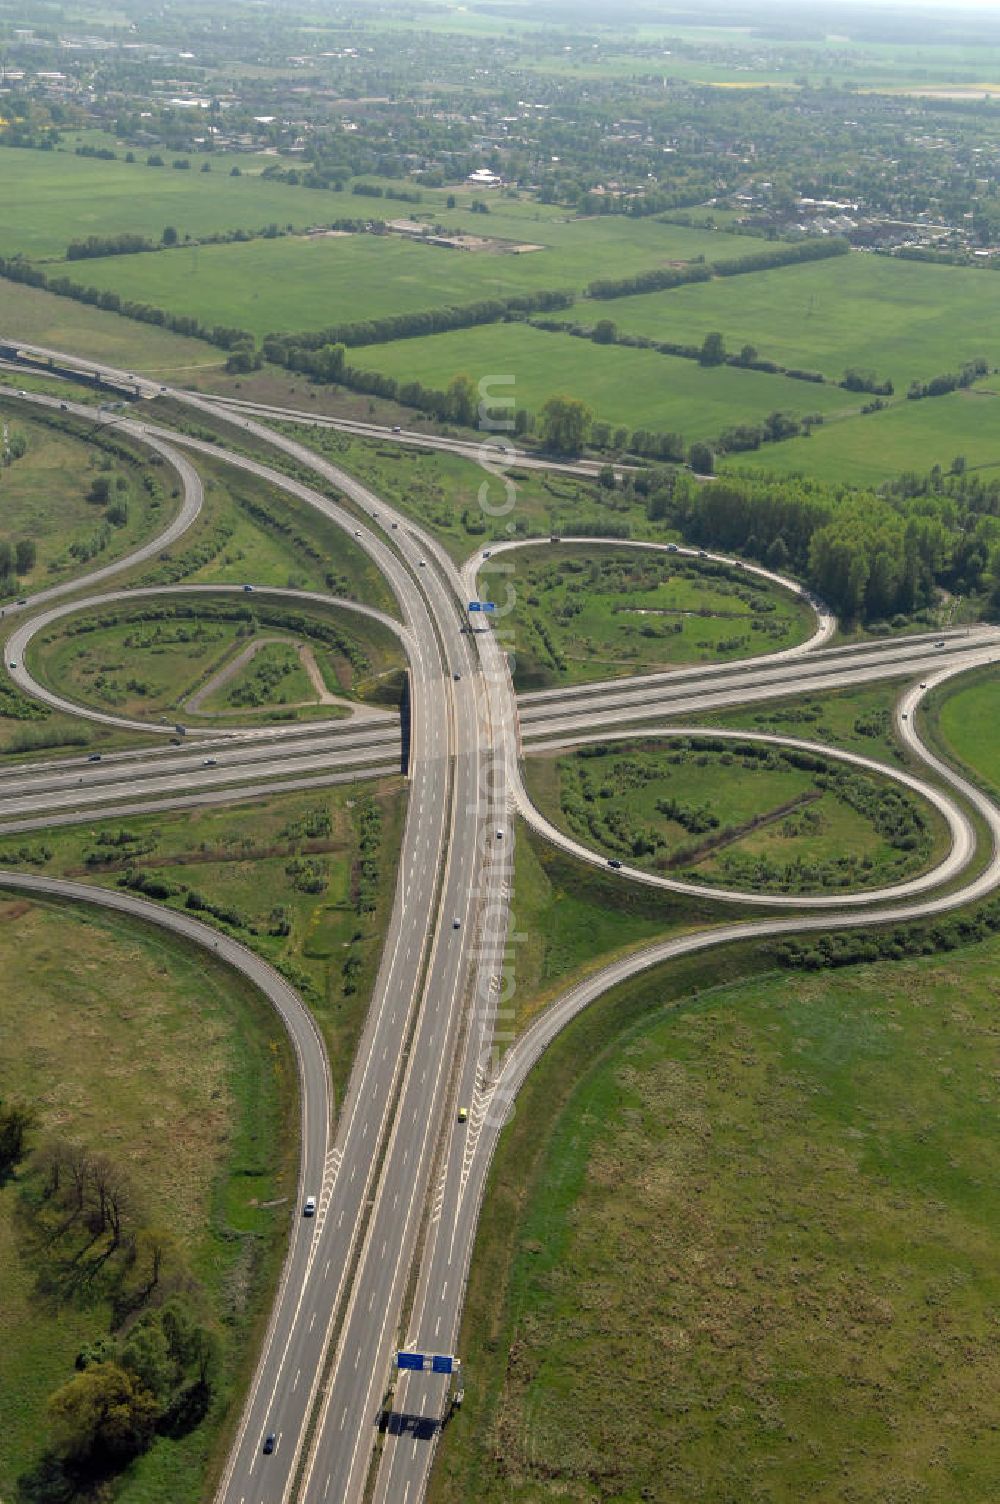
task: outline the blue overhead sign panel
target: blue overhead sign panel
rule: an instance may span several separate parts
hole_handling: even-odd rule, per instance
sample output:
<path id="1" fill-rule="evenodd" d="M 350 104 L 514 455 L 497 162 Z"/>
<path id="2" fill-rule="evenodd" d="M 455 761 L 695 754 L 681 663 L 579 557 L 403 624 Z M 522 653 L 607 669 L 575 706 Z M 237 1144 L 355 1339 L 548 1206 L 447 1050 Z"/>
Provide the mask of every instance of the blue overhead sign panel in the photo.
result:
<path id="1" fill-rule="evenodd" d="M 460 1368 L 460 1360 L 450 1355 L 431 1355 L 410 1351 L 397 1351 L 396 1358 L 397 1367 L 401 1370 L 422 1371 L 430 1371 L 440 1374 L 456 1374 Z"/>
<path id="2" fill-rule="evenodd" d="M 469 602 L 468 607 L 469 612 L 480 612 L 483 608 L 481 603 L 477 600 Z"/>
<path id="3" fill-rule="evenodd" d="M 491 613 L 496 611 L 497 608 L 495 603 L 491 601 L 485 601 L 480 603 L 480 607 L 482 611 Z"/>

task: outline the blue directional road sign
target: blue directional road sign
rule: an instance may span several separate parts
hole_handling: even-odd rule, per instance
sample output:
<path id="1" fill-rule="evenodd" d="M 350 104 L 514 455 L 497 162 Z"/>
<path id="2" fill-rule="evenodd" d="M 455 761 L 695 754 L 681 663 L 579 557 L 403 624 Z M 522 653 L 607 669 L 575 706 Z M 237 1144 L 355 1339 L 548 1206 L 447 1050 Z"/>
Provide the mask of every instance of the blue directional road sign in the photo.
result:
<path id="1" fill-rule="evenodd" d="M 402 1350 L 397 1352 L 396 1359 L 397 1367 L 401 1370 L 426 1371 L 442 1374 L 456 1373 L 461 1368 L 460 1360 L 450 1355 L 430 1355 L 416 1352 Z"/>
<path id="2" fill-rule="evenodd" d="M 481 602 L 477 600 L 469 602 L 468 607 L 469 612 L 480 612 L 483 608 Z"/>
<path id="3" fill-rule="evenodd" d="M 491 601 L 485 601 L 480 603 L 482 611 L 491 613 L 496 611 L 496 604 Z"/>

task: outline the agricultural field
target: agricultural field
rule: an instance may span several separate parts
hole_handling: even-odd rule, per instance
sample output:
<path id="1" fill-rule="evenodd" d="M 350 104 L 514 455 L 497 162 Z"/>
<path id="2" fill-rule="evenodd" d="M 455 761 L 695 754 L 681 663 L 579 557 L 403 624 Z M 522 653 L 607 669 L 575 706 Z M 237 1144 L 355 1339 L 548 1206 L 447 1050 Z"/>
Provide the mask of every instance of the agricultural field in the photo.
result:
<path id="1" fill-rule="evenodd" d="M 169 251 L 73 262 L 68 269 L 74 280 L 204 320 L 246 328 L 259 337 L 271 332 L 289 332 L 549 288 L 579 289 L 612 266 L 617 276 L 700 254 L 728 237 L 653 223 L 629 224 L 581 219 L 562 223 L 506 218 L 501 211 L 495 215 L 465 217 L 464 229 L 487 235 L 499 235 L 530 238 L 538 231 L 541 249 L 529 253 L 471 252 L 420 244 L 396 235 L 341 234 L 286 237 L 234 244 L 181 247 Z M 392 216 L 393 205 L 340 194 L 336 213 L 346 216 L 374 213 Z M 462 218 L 455 210 L 440 218 Z"/>
<path id="2" fill-rule="evenodd" d="M 572 545 L 542 546 L 501 556 L 483 567 L 479 586 L 480 598 L 514 603 L 503 623 L 516 655 L 515 684 L 518 691 L 633 674 L 676 664 L 718 662 L 781 650 L 807 638 L 815 622 L 810 610 L 794 596 L 738 569 L 660 552 L 620 549 L 592 545 L 584 560 Z"/>
<path id="3" fill-rule="evenodd" d="M 127 886 L 148 898 L 191 913 L 243 941 L 280 969 L 305 997 L 325 1036 L 337 1093 L 346 1082 L 378 962 L 394 892 L 405 800 L 403 779 L 392 778 L 366 784 L 275 795 L 241 804 L 235 792 L 231 803 L 190 810 L 96 820 L 86 825 L 0 838 L 0 866 L 116 887 Z"/>
<path id="4" fill-rule="evenodd" d="M 8 546 L 16 563 L 20 544 L 25 564 L 34 549 L 31 567 L 0 572 L 0 603 L 42 589 L 114 561 L 166 527 L 177 507 L 160 478 L 169 474 L 158 464 L 131 463 L 87 440 L 77 425 L 37 420 L 23 404 L 0 401 L 0 423 L 6 430 L 10 459 L 0 470 L 0 549 Z"/>
<path id="5" fill-rule="evenodd" d="M 851 366 L 892 380 L 899 395 L 912 380 L 926 380 L 980 356 L 1000 364 L 1000 308 L 990 271 L 925 264 L 870 254 L 854 253 L 811 264 L 795 265 L 638 296 L 583 303 L 552 316 L 570 322 L 593 323 L 606 316 L 623 331 L 699 347 L 707 333 L 720 331 L 731 354 L 750 343 L 763 357 L 790 367 L 817 370 L 837 382 Z M 754 249 L 755 243 L 737 241 L 731 254 Z"/>
<path id="6" fill-rule="evenodd" d="M 0 333 L 12 340 L 20 340 L 113 365 L 147 376 L 191 386 L 220 375 L 224 370 L 226 354 L 203 341 L 184 337 L 152 325 L 141 323 L 41 290 L 0 278 Z M 31 383 L 12 376 L 9 384 L 28 387 Z"/>
<path id="7" fill-rule="evenodd" d="M 182 239 L 238 229 L 256 231 L 271 223 L 301 227 L 345 213 L 343 194 L 301 191 L 247 172 L 236 178 L 229 176 L 230 164 L 213 160 L 210 173 L 199 170 L 207 159 L 191 156 L 191 170 L 177 171 L 170 166 L 151 168 L 145 164 L 146 153 L 139 150 L 137 163 L 93 160 L 66 153 L 8 150 L 3 153 L 4 213 L 0 234 L 0 256 L 22 255 L 31 260 L 62 258 L 70 241 L 92 235 L 140 234 L 157 243 L 167 225 L 175 227 Z M 81 272 L 89 263 L 75 263 Z"/>
<path id="8" fill-rule="evenodd" d="M 513 374 L 516 405 L 537 412 L 548 398 L 558 392 L 583 399 L 599 419 L 633 428 L 679 432 L 687 439 L 714 439 L 723 429 L 741 422 L 758 422 L 777 409 L 800 415 L 820 413 L 827 417 L 858 411 L 859 397 L 836 388 L 728 367 L 701 367 L 697 362 L 624 347 L 604 347 L 516 323 L 467 329 L 351 350 L 351 365 L 443 390 L 457 373 L 466 372 L 476 380 L 491 374 Z"/>
<path id="9" fill-rule="evenodd" d="M 757 452 L 734 454 L 719 462 L 720 470 L 750 470 L 783 477 L 800 473 L 823 480 L 873 487 L 903 472 L 927 473 L 936 463 L 946 471 L 957 456 L 964 457 L 969 468 L 990 471 L 1000 466 L 1000 381 L 993 375 L 969 388 L 936 398 L 912 402 L 897 396 L 886 410 L 837 422 L 814 429 L 808 439 L 799 438 L 763 447 Z"/>
<path id="10" fill-rule="evenodd" d="M 197 1504 L 218 1461 L 225 1423 L 247 1378 L 287 1235 L 290 1196 L 295 1188 L 296 1072 L 281 1024 L 253 989 L 208 957 L 131 920 L 7 895 L 0 902 L 0 966 L 6 981 L 0 997 L 0 1098 L 30 1103 L 38 1117 L 28 1148 L 70 1142 L 106 1157 L 127 1185 L 126 1231 L 136 1237 L 136 1266 L 100 1239 L 69 1227 L 47 1242 L 49 1218 L 40 1195 L 44 1171 L 29 1158 L 0 1183 L 0 1257 L 5 1275 L 0 1324 L 5 1401 L 0 1490 L 5 1498 L 51 1496 L 16 1492 L 16 1478 L 39 1464 L 49 1433 L 45 1408 L 48 1395 L 73 1379 L 76 1355 L 102 1342 L 114 1347 L 123 1339 L 123 1312 L 148 1320 L 170 1299 L 208 1332 L 215 1351 L 207 1413 L 201 1423 L 161 1438 L 133 1464 L 114 1498 L 124 1504 Z M 141 1292 L 154 1243 L 163 1251 L 158 1291 Z"/>
<path id="11" fill-rule="evenodd" d="M 541 809 L 561 828 L 596 850 L 663 875 L 728 888 L 795 894 L 889 886 L 917 873 L 946 852 L 948 837 L 940 817 L 919 799 L 891 782 L 812 754 L 758 744 L 725 742 L 692 733 L 691 738 L 598 744 L 564 755 L 538 754 L 527 761 L 527 786 Z"/>
<path id="12" fill-rule="evenodd" d="M 247 648 L 256 641 L 271 641 L 275 627 L 287 643 L 307 645 L 325 694 L 334 686 L 343 699 L 384 698 L 389 680 L 397 682 L 403 659 L 397 641 L 377 623 L 332 609 L 309 608 L 291 621 L 284 606 L 268 604 L 265 596 L 248 602 L 224 597 L 211 601 L 137 602 L 133 609 L 122 603 L 104 611 L 66 618 L 41 632 L 28 649 L 28 663 L 40 680 L 80 704 L 130 718 L 211 720 L 214 715 L 228 715 L 240 705 L 249 714 L 263 713 L 267 719 L 295 719 L 302 713 L 328 714 L 296 651 L 297 669 L 303 677 L 267 674 L 251 663 L 243 674 Z M 241 694 L 237 704 L 214 705 L 211 699 L 227 668 L 235 663 L 240 673 L 231 686 Z"/>
<path id="13" fill-rule="evenodd" d="M 704 958 L 632 982 L 583 1015 L 543 1058 L 501 1146 L 491 1180 L 492 1215 L 480 1229 L 460 1344 L 469 1378 L 463 1415 L 444 1432 L 429 1496 L 434 1503 L 656 1498 L 675 1504 L 721 1504 L 735 1498 L 863 1504 L 917 1498 L 932 1504 L 992 1498 L 1000 1470 L 993 1401 L 1000 1378 L 991 1322 L 1000 1293 L 993 1251 L 1000 1228 L 993 1187 L 999 1170 L 991 1081 L 1000 941 L 993 939 L 951 954 L 816 975 L 773 974 L 728 985 Z"/>

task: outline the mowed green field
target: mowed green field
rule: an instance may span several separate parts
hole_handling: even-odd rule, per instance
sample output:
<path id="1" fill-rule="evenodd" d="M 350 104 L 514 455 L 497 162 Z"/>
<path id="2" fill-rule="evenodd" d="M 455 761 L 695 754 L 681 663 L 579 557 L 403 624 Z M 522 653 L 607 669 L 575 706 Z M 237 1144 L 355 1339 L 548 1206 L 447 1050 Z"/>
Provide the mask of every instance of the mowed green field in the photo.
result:
<path id="1" fill-rule="evenodd" d="M 786 366 L 816 370 L 838 381 L 847 367 L 857 366 L 893 380 L 898 393 L 913 379 L 926 379 L 979 356 L 1000 363 L 1000 280 L 990 271 L 924 264 L 854 252 L 849 256 L 712 281 L 634 297 L 588 302 L 555 317 L 590 323 L 609 317 L 621 330 L 698 346 L 710 331 L 723 333 L 728 351 L 737 352 L 749 342 L 761 355 Z M 732 254 L 755 251 L 758 242 L 735 242 Z"/>
<path id="2" fill-rule="evenodd" d="M 995 1399 L 1000 1378 L 996 1333 L 999 1144 L 995 1130 L 996 979 L 1000 942 L 994 939 L 961 952 L 814 976 L 783 973 L 701 992 L 692 968 L 660 971 L 616 991 L 592 1018 L 588 1012 L 542 1059 L 500 1147 L 478 1239 L 460 1345 L 468 1375 L 465 1408 L 445 1430 L 429 1495 L 434 1504 L 543 1504 L 550 1500 L 723 1504 L 753 1500 L 775 1504 L 985 1503 L 997 1497 L 1000 1465 Z M 631 1031 L 609 1038 L 615 1016 L 640 1018 Z"/>
<path id="3" fill-rule="evenodd" d="M 890 407 L 880 412 L 853 417 L 815 429 L 808 439 L 798 438 L 752 452 L 734 454 L 719 462 L 719 469 L 749 469 L 784 476 L 801 473 L 834 482 L 840 481 L 861 486 L 874 485 L 902 472 L 926 473 L 937 463 L 947 470 L 955 456 L 964 456 L 970 468 L 990 469 L 1000 465 L 1000 381 L 990 376 L 973 388 L 915 402 L 897 396 Z"/>
<path id="4" fill-rule="evenodd" d="M 213 323 L 238 325 L 258 335 L 320 328 L 332 324 L 510 295 L 539 288 L 581 289 L 594 276 L 659 266 L 672 259 L 689 259 L 725 238 L 665 225 L 584 220 L 537 224 L 506 215 L 470 216 L 453 211 L 447 216 L 472 233 L 535 240 L 545 249 L 518 255 L 488 251 L 472 252 L 419 244 L 396 235 L 339 234 L 289 237 L 216 246 L 182 247 L 164 253 L 112 257 L 68 264 L 73 279 Z M 392 216 L 408 207 L 348 195 L 336 195 L 338 216 Z"/>
<path id="5" fill-rule="evenodd" d="M 713 438 L 733 423 L 759 421 L 777 409 L 801 415 L 816 412 L 831 414 L 857 411 L 858 397 L 834 387 L 819 386 L 728 367 L 703 368 L 695 362 L 622 347 L 602 347 L 521 324 L 503 324 L 399 341 L 350 351 L 350 363 L 405 380 L 417 380 L 429 387 L 443 389 L 457 372 L 467 372 L 476 380 L 489 375 L 513 375 L 515 404 L 537 411 L 552 394 L 563 393 L 583 399 L 600 419 L 629 427 L 681 432 L 686 439 Z"/>
<path id="6" fill-rule="evenodd" d="M 146 151 L 139 151 L 136 164 L 79 158 L 69 153 L 6 149 L 0 153 L 0 190 L 5 208 L 0 223 L 0 255 L 22 254 L 30 259 L 61 257 L 70 241 L 94 235 L 138 233 L 158 242 L 165 226 L 172 225 L 180 235 L 196 236 L 240 228 L 257 230 L 272 222 L 303 227 L 344 213 L 344 195 L 305 191 L 267 180 L 248 170 L 237 178 L 229 177 L 230 163 L 213 162 L 210 174 L 199 171 L 204 159 L 191 155 L 191 170 L 173 170 L 169 162 L 188 154 L 161 151 L 167 166 L 153 169 L 145 165 Z"/>

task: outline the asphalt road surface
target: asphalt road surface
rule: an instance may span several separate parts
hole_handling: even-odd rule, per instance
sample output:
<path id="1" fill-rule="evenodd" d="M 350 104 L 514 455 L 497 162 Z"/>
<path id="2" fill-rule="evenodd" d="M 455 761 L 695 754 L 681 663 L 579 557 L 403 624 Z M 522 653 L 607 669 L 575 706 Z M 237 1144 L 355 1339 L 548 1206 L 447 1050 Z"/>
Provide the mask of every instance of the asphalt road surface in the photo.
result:
<path id="1" fill-rule="evenodd" d="M 291 1498 L 354 1504 L 367 1494 L 387 1504 L 415 1504 L 423 1495 L 441 1417 L 443 1383 L 419 1374 L 399 1383 L 387 1417 L 383 1405 L 397 1343 L 453 1352 L 488 1164 L 506 1113 L 521 1082 L 558 1029 L 609 986 L 674 955 L 735 940 L 918 918 L 978 899 L 1000 883 L 1000 815 L 989 800 L 924 748 L 913 723 L 921 688 L 907 689 L 897 710 L 900 736 L 954 797 L 923 788 L 949 821 L 953 844 L 931 894 L 925 880 L 811 916 L 799 899 L 795 915 L 725 925 L 658 945 L 607 968 L 554 1003 L 501 1057 L 498 1049 L 516 810 L 538 822 L 524 794 L 519 767 L 518 712 L 502 641 L 495 631 L 462 632 L 476 560 L 460 572 L 433 539 L 359 483 L 298 443 L 208 399 L 174 390 L 169 395 L 281 450 L 338 488 L 347 505 L 237 452 L 127 418 L 121 425 L 141 442 L 155 442 L 183 475 L 173 450 L 202 451 L 257 475 L 349 530 L 383 573 L 399 603 L 411 677 L 410 797 L 386 946 L 345 1099 L 333 1123 L 324 1049 L 307 1011 L 289 987 L 249 951 L 193 920 L 124 894 L 13 873 L 0 874 L 6 886 L 130 911 L 215 951 L 262 987 L 286 1021 L 299 1059 L 302 1100 L 302 1194 L 318 1196 L 318 1215 L 293 1219 L 289 1250 L 262 1352 L 217 1495 L 220 1504 L 277 1504 Z M 991 657 L 1000 641 L 998 632 L 857 649 L 816 651 L 834 627 L 828 615 L 809 644 L 755 663 L 685 670 L 523 698 L 522 733 L 554 740 L 602 736 L 649 716 L 781 696 L 917 672 L 930 686 Z M 311 777 L 314 753 L 346 775 L 334 759 L 390 746 L 396 728 L 375 726 L 365 748 L 341 746 L 331 724 L 318 731 L 296 726 L 294 743 L 245 732 L 248 777 L 270 782 L 283 770 Z M 133 786 L 122 757 L 83 797 L 72 792 L 70 760 L 15 769 L 0 778 L 0 810 L 28 798 L 60 819 L 75 817 L 74 799 Z M 159 765 L 140 752 L 131 765 L 162 799 L 233 797 L 234 790 L 211 787 L 217 769 Z M 992 848 L 982 869 L 958 887 L 975 845 L 970 805 L 990 830 Z M 220 768 L 235 739 L 214 731 Z M 274 1454 L 264 1458 L 260 1442 L 269 1431 L 278 1437 Z M 386 1420 L 381 1454 L 373 1461 L 380 1418 Z M 71 589 L 92 588 L 94 575 Z"/>

